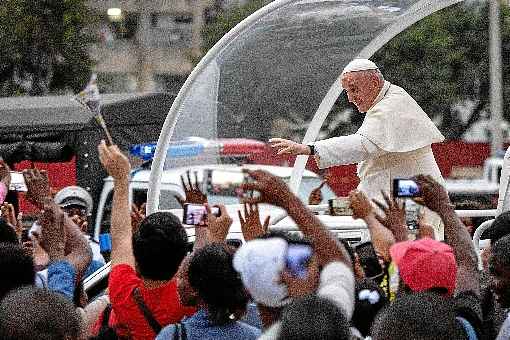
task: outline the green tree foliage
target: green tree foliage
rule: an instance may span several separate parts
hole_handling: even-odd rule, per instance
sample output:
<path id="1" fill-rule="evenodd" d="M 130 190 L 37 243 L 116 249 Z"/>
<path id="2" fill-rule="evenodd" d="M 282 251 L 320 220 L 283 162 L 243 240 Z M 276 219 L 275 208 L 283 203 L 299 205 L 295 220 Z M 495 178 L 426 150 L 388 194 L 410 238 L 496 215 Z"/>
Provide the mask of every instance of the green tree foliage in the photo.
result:
<path id="1" fill-rule="evenodd" d="M 86 31 L 85 27 L 91 25 L 94 21 L 94 17 L 87 8 L 84 0 L 1 0 L 0 5 L 0 75 L 0 96 L 27 95 L 45 95 L 49 93 L 60 93 L 69 91 L 78 92 L 88 80 L 93 63 L 88 54 L 87 47 L 93 40 L 92 35 Z"/>

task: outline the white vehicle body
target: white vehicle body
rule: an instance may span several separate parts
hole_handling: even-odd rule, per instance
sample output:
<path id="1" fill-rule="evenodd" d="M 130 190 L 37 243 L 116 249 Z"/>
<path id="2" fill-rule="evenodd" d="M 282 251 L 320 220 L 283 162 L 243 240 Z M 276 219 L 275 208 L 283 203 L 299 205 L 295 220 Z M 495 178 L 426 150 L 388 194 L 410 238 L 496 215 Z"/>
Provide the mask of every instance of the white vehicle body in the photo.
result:
<path id="1" fill-rule="evenodd" d="M 181 207 L 178 202 L 174 197 L 174 195 L 184 198 L 184 193 L 181 183 L 181 175 L 185 175 L 189 169 L 193 182 L 196 174 L 201 186 L 205 171 L 213 170 L 225 171 L 229 178 L 218 178 L 215 180 L 227 182 L 231 180 L 235 177 L 243 176 L 242 169 L 254 170 L 259 169 L 267 171 L 279 177 L 288 182 L 292 172 L 292 168 L 288 167 L 248 164 L 242 166 L 227 164 L 202 165 L 189 167 L 182 167 L 164 171 L 162 176 L 161 185 L 160 210 L 166 210 L 177 209 Z M 94 227 L 94 239 L 98 240 L 102 224 L 108 224 L 110 219 L 109 210 L 111 207 L 111 203 L 113 191 L 113 179 L 110 177 L 104 179 L 104 184 L 100 197 Z M 141 195 L 145 198 L 149 184 L 150 170 L 143 169 L 133 171 L 130 181 L 130 201 L 136 201 L 135 196 Z M 300 198 L 306 202 L 308 198 L 309 193 L 319 185 L 321 181 L 317 174 L 307 170 L 303 176 L 303 184 L 299 193 Z M 227 205 L 240 203 L 236 196 L 209 196 L 209 203 L 214 204 L 221 203 Z M 323 198 L 323 203 L 327 203 L 327 199 L 334 197 L 335 195 L 328 186 L 322 188 Z M 177 216 L 181 217 L 182 213 Z"/>

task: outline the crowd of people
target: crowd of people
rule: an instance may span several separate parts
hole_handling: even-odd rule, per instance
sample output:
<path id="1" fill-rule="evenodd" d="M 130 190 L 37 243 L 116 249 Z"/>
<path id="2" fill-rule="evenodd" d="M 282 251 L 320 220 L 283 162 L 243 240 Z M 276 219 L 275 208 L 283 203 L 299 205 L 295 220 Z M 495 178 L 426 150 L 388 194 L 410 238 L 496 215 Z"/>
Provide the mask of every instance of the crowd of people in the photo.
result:
<path id="1" fill-rule="evenodd" d="M 92 249 L 97 246 L 85 236 L 88 197 L 75 187 L 52 197 L 47 174 L 36 169 L 24 170 L 28 198 L 40 209 L 40 216 L 30 230 L 26 229 L 10 204 L 3 202 L 0 229 L 0 339 L 314 339 L 510 339 L 510 322 L 504 310 L 510 306 L 510 212 L 499 215 L 485 235 L 492 245 L 483 253 L 484 270 L 478 269 L 478 258 L 468 230 L 457 215 L 445 189 L 433 177 L 421 175 L 414 177 L 422 194 L 418 202 L 439 215 L 444 225 L 445 241 L 435 240 L 432 227 L 421 222 L 415 241 L 410 239 L 402 201 L 384 193 L 382 201 L 371 201 L 362 191 L 354 190 L 349 196 L 353 217 L 365 221 L 383 272 L 374 278 L 365 272 L 359 254 L 346 242 L 335 237 L 281 179 L 262 171 L 248 172 L 252 180 L 241 185 L 244 192 L 257 191 L 258 195 L 245 195 L 243 210 L 233 217 L 220 205 L 220 214 L 213 214 L 205 196 L 188 173 L 182 181 L 186 196 L 180 203 L 204 204 L 208 213 L 205 225 L 197 226 L 192 248 L 180 219 L 167 211 L 134 217 L 129 201 L 130 163 L 116 145 L 109 146 L 102 142 L 98 147 L 101 162 L 114 181 L 114 190 L 111 221 L 111 270 L 106 292 L 89 301 L 83 289 L 83 278 L 105 263 Z M 258 207 L 260 203 L 271 204 L 285 210 L 299 228 L 300 234 L 271 231 L 267 219 L 261 223 Z M 225 242 L 234 218 L 239 218 L 245 242 L 237 248 Z M 9 187 L 9 167 L 0 161 L 0 201 L 4 200 Z"/>
<path id="2" fill-rule="evenodd" d="M 25 170 L 26 196 L 41 212 L 31 228 L 25 228 L 22 219 L 5 200 L 10 184 L 9 166 L 0 160 L 0 202 L 3 208 L 0 223 L 0 339 L 10 340 L 135 339 L 247 339 L 356 339 L 395 340 L 510 339 L 510 321 L 506 309 L 510 307 L 510 211 L 499 215 L 484 235 L 491 242 L 481 255 L 482 270 L 470 235 L 472 220 L 466 226 L 456 213 L 446 191 L 431 148 L 431 144 L 444 139 L 425 113 L 405 90 L 385 80 L 375 63 L 365 59 L 356 59 L 347 65 L 342 74 L 341 82 L 349 101 L 366 114 L 365 121 L 356 134 L 321 141 L 306 145 L 283 139 L 269 140 L 279 154 L 313 155 L 320 167 L 348 163 L 359 163 L 360 186 L 348 195 L 354 219 L 362 219 L 368 227 L 371 241 L 354 247 L 331 233 L 281 179 L 263 171 L 247 172 L 251 180 L 241 184 L 243 195 L 243 207 L 237 216 L 230 216 L 225 206 L 219 205 L 217 214 L 188 172 L 181 181 L 186 196 L 177 198 L 180 203 L 204 206 L 207 212 L 205 222 L 195 226 L 193 243 L 178 217 L 169 212 L 159 212 L 146 216 L 143 207 L 131 208 L 129 201 L 130 162 L 117 146 L 102 142 L 98 147 L 100 161 L 114 182 L 110 230 L 111 250 L 106 259 L 111 262 L 107 289 L 98 296 L 87 297 L 83 283 L 85 278 L 105 264 L 100 248 L 87 234 L 87 218 L 92 209 L 92 200 L 86 191 L 77 187 L 65 188 L 53 197 L 47 174 L 36 169 Z M 414 200 L 423 206 L 424 216 L 417 224 L 418 231 L 411 238 L 406 221 L 404 202 L 389 193 L 394 176 L 412 178 L 421 195 Z M 293 220 L 301 233 L 278 232 L 270 229 L 268 217 L 261 223 L 258 206 L 261 202 L 284 210 Z M 239 218 L 244 242 L 236 245 L 226 240 L 234 218 Z M 309 197 L 309 204 L 321 203 L 320 186 Z"/>

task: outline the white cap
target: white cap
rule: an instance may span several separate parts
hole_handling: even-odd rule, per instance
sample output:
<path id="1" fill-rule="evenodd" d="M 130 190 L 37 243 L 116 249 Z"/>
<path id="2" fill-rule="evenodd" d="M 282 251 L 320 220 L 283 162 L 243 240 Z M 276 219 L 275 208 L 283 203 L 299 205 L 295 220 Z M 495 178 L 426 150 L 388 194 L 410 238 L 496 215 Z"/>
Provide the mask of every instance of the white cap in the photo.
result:
<path id="1" fill-rule="evenodd" d="M 378 69 L 377 65 L 371 61 L 367 59 L 355 59 L 350 62 L 347 65 L 342 72 L 342 75 L 346 73 L 353 72 L 361 71 L 372 70 Z"/>
<path id="2" fill-rule="evenodd" d="M 234 256 L 233 265 L 236 271 L 239 272 L 244 285 L 252 297 L 255 301 L 269 307 L 280 307 L 285 305 L 290 301 L 288 297 L 287 287 L 280 282 L 280 276 L 285 267 L 285 256 L 287 249 L 287 242 L 281 238 L 269 238 L 267 239 L 258 239 L 250 241 L 242 245 L 237 251 Z"/>

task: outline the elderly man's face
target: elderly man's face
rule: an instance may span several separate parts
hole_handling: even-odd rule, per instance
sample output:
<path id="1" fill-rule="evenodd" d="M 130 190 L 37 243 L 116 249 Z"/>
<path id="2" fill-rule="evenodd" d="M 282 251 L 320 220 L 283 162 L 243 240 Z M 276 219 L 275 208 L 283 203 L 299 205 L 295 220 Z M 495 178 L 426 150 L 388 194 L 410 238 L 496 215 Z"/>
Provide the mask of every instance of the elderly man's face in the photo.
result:
<path id="1" fill-rule="evenodd" d="M 354 103 L 360 112 L 366 112 L 372 105 L 380 90 L 379 81 L 374 74 L 362 71 L 357 72 L 350 72 L 343 75 L 342 80 L 342 86 L 346 91 L 349 102 Z"/>

